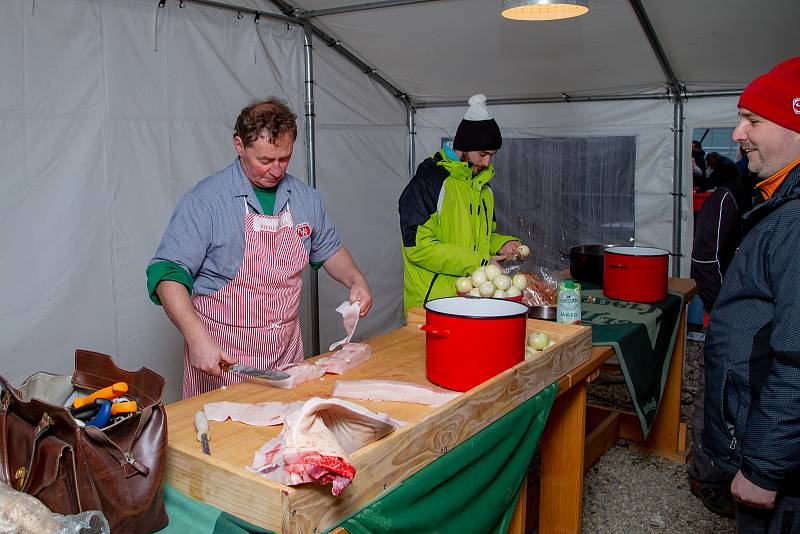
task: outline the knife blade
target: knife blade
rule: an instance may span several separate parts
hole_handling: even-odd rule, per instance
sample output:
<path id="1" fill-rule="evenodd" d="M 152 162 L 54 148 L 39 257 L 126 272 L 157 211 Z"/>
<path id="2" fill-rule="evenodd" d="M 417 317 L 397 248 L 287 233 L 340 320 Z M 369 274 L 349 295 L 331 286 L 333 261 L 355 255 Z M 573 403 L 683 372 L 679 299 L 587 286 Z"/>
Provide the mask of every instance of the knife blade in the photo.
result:
<path id="1" fill-rule="evenodd" d="M 195 415 L 195 425 L 197 432 L 197 438 L 201 443 L 202 450 L 206 455 L 210 455 L 210 452 L 208 436 L 208 421 L 204 411 L 198 411 Z"/>
<path id="2" fill-rule="evenodd" d="M 221 361 L 219 365 L 222 370 L 227 372 L 229 371 L 247 375 L 252 377 L 269 379 L 270 380 L 283 380 L 291 377 L 291 375 L 283 371 L 258 369 L 256 368 L 240 364 L 231 364 Z"/>

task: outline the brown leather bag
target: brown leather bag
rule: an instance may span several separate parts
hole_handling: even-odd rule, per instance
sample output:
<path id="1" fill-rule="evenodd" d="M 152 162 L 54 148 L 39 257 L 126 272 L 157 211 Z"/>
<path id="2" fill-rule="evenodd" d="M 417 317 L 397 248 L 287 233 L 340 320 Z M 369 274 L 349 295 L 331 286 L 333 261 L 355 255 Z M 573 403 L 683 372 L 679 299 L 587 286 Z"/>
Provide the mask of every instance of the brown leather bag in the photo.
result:
<path id="1" fill-rule="evenodd" d="M 35 496 L 54 512 L 67 515 L 90 510 L 101 510 L 108 520 L 112 533 L 146 533 L 159 530 L 167 525 L 168 519 L 164 506 L 162 484 L 164 475 L 167 434 L 166 414 L 161 402 L 164 378 L 145 367 L 133 373 L 118 368 L 109 356 L 77 349 L 75 356 L 75 370 L 72 377 L 37 372 L 15 389 L 0 375 L 0 382 L 3 392 L 0 398 L 0 480 L 14 488 Z M 126 382 L 129 389 L 127 395 L 138 403 L 139 413 L 102 429 L 91 426 L 79 426 L 63 404 L 75 388 L 100 389 L 118 382 Z"/>

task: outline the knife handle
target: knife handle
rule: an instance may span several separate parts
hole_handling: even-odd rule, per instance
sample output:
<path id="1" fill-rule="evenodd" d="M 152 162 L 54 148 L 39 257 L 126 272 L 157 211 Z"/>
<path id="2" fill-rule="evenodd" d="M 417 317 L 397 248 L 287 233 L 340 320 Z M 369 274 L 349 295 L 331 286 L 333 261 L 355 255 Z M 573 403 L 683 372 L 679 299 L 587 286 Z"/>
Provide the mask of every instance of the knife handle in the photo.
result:
<path id="1" fill-rule="evenodd" d="M 225 361 L 221 360 L 219 364 L 220 369 L 224 372 L 228 372 L 233 364 L 231 364 Z"/>
<path id="2" fill-rule="evenodd" d="M 128 390 L 128 385 L 124 382 L 119 382 L 96 391 L 89 396 L 76 398 L 73 403 L 73 408 L 79 408 L 87 404 L 93 403 L 96 399 L 103 399 L 110 400 L 125 394 Z"/>
<path id="3" fill-rule="evenodd" d="M 208 433 L 209 433 L 208 422 L 205 412 L 201 410 L 201 411 L 196 412 L 194 420 L 197 433 L 197 440 L 202 442 L 202 435 L 205 434 L 209 440 Z"/>

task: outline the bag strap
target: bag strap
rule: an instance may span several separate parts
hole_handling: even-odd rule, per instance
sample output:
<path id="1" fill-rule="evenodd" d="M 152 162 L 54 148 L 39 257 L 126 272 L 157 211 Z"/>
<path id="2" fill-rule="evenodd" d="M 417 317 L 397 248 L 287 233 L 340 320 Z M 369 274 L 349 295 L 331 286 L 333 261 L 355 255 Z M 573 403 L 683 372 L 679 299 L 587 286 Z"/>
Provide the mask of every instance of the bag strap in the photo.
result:
<path id="1" fill-rule="evenodd" d="M 13 487 L 17 490 L 27 493 L 33 477 L 32 476 L 34 465 L 36 464 L 38 447 L 36 446 L 38 441 L 49 429 L 55 423 L 47 412 L 44 412 L 39 422 L 34 430 L 34 434 L 31 446 L 31 453 L 26 471 L 22 472 L 18 478 L 16 473 Z"/>
<path id="2" fill-rule="evenodd" d="M 16 391 L 1 374 L 0 377 L 0 389 L 2 389 L 2 394 L 0 397 L 0 452 L 2 452 L 2 457 L 0 457 L 0 481 L 12 487 L 15 487 L 13 483 L 11 474 L 8 455 L 7 424 L 7 412 L 10 404 L 16 400 Z"/>
<path id="3" fill-rule="evenodd" d="M 12 398 L 9 391 L 3 390 L 0 399 L 0 455 L 0 482 L 10 486 L 11 484 L 9 468 L 10 469 L 8 456 L 7 423 L 7 410 Z"/>
<path id="4" fill-rule="evenodd" d="M 150 468 L 133 456 L 132 451 L 134 445 L 138 439 L 145 424 L 153 411 L 151 407 L 142 408 L 138 426 L 133 436 L 130 447 L 127 451 L 123 451 L 119 446 L 97 427 L 91 426 L 87 426 L 83 429 L 86 435 L 94 441 L 108 446 L 109 453 L 118 460 L 126 478 L 129 478 L 137 473 L 146 476 L 150 473 Z"/>

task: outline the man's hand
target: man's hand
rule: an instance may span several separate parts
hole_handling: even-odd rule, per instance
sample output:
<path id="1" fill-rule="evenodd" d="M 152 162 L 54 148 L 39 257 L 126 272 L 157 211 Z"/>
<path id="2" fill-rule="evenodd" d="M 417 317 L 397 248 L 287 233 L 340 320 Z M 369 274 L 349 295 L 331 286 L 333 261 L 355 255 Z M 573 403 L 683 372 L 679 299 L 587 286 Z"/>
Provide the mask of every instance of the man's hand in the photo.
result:
<path id="1" fill-rule="evenodd" d="M 360 317 L 364 317 L 368 313 L 372 306 L 372 297 L 366 279 L 356 265 L 352 257 L 344 246 L 323 263 L 323 267 L 330 276 L 350 289 L 350 294 L 349 299 L 351 303 L 360 301 Z"/>
<path id="2" fill-rule="evenodd" d="M 499 258 L 498 261 L 503 261 L 507 260 L 516 256 L 517 249 L 520 245 L 520 241 L 513 240 L 505 243 L 502 248 L 498 251 L 497 255 L 491 259 Z"/>
<path id="3" fill-rule="evenodd" d="M 156 291 L 169 318 L 176 325 L 183 336 L 187 345 L 190 365 L 206 373 L 216 376 L 222 374 L 218 364 L 223 360 L 232 364 L 237 363 L 237 359 L 227 354 L 213 339 L 193 308 L 187 289 L 181 284 L 175 281 L 165 280 L 158 284 Z"/>
<path id="4" fill-rule="evenodd" d="M 731 492 L 735 500 L 740 503 L 753 508 L 766 509 L 772 509 L 774 506 L 777 492 L 764 489 L 752 483 L 743 475 L 741 471 L 738 471 L 735 476 L 731 484 Z"/>
<path id="5" fill-rule="evenodd" d="M 350 294 L 349 299 L 351 303 L 359 301 L 360 306 L 360 312 L 359 317 L 362 318 L 367 315 L 372 306 L 372 299 L 370 291 L 365 279 L 362 277 L 361 281 L 354 283 L 350 290 Z"/>
<path id="6" fill-rule="evenodd" d="M 221 370 L 219 365 L 222 360 L 233 365 L 238 362 L 237 358 L 231 356 L 226 353 L 210 335 L 206 334 L 198 339 L 191 342 L 187 340 L 188 354 L 190 365 L 208 374 L 216 376 L 220 376 Z"/>

